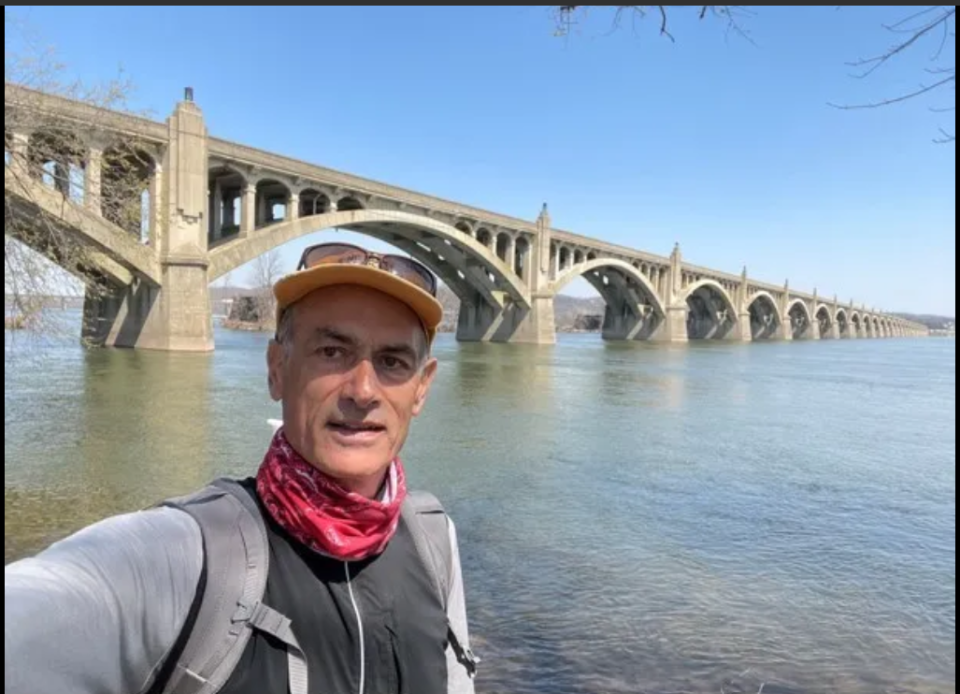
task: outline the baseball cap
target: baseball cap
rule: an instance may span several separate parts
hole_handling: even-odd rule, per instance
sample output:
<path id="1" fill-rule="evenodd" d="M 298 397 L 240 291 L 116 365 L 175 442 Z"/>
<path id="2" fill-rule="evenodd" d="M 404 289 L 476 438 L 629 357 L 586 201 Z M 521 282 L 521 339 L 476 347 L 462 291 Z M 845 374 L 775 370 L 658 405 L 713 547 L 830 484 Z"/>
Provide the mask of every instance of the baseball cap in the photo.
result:
<path id="1" fill-rule="evenodd" d="M 295 271 L 277 280 L 273 289 L 277 304 L 276 317 L 278 326 L 284 310 L 311 292 L 323 287 L 346 284 L 365 286 L 382 292 L 404 303 L 417 315 L 426 332 L 428 343 L 432 343 L 443 316 L 443 307 L 436 297 L 437 283 L 435 275 L 420 262 L 406 256 L 374 253 L 356 245 L 344 243 L 325 243 L 309 247 L 305 250 Z"/>

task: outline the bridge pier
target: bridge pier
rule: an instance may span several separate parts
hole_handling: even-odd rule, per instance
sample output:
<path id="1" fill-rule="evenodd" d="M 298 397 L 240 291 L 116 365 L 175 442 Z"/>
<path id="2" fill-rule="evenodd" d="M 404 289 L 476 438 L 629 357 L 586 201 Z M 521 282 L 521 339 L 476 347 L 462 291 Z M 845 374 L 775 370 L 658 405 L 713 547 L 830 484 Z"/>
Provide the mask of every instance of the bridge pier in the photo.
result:
<path id="1" fill-rule="evenodd" d="M 783 320 L 778 326 L 775 338 L 784 341 L 793 341 L 793 328 L 792 321 L 788 315 L 785 315 Z"/>
<path id="2" fill-rule="evenodd" d="M 204 352 L 213 350 L 212 320 L 205 268 L 166 266 L 164 270 L 164 285 L 162 289 L 145 281 L 137 280 L 126 286 L 106 285 L 92 287 L 85 292 L 83 314 L 82 338 L 87 344 L 95 346 L 149 349 L 155 350 Z"/>
<path id="3" fill-rule="evenodd" d="M 608 301 L 605 310 L 601 333 L 602 339 L 610 341 L 633 340 L 648 340 L 661 326 L 661 321 L 651 307 L 640 303 L 634 304 L 621 300 L 615 305 Z"/>
<path id="4" fill-rule="evenodd" d="M 806 323 L 799 337 L 802 340 L 817 340 L 821 339 L 819 322 L 814 319 Z"/>
<path id="5" fill-rule="evenodd" d="M 672 305 L 667 307 L 663 322 L 649 339 L 656 342 L 664 342 L 683 343 L 688 341 L 687 325 L 687 321 L 689 310 L 685 302 L 683 304 L 677 305 Z"/>
<path id="6" fill-rule="evenodd" d="M 555 344 L 556 338 L 553 296 L 534 296 L 529 310 L 507 300 L 502 307 L 497 307 L 478 297 L 472 301 L 461 301 L 458 317 L 457 340 L 467 342 L 487 341 L 496 342 L 510 342 L 536 344 Z"/>
<path id="7" fill-rule="evenodd" d="M 84 343 L 93 346 L 115 346 L 116 338 L 123 321 L 119 318 L 124 312 L 125 297 L 127 288 L 105 283 L 95 286 L 88 287 L 85 291 L 84 298 L 81 336 Z"/>
<path id="8" fill-rule="evenodd" d="M 747 311 L 738 314 L 737 320 L 725 337 L 726 340 L 745 342 L 752 342 L 751 314 Z"/>

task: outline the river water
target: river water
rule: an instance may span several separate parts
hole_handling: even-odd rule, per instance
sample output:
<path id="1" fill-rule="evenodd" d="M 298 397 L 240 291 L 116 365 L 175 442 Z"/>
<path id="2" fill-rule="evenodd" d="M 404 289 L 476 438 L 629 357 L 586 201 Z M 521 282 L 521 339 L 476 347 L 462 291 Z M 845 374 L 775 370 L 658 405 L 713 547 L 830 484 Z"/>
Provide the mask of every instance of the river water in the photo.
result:
<path id="1" fill-rule="evenodd" d="M 462 344 L 441 334 L 435 351 L 442 365 L 427 410 L 414 427 L 403 455 L 413 484 L 438 493 L 459 526 L 473 639 L 484 662 L 477 682 L 480 694 L 741 692 L 794 693 L 955 692 L 955 341 L 938 339 L 669 346 L 605 344 L 595 335 L 561 336 L 556 347 Z M 272 432 L 265 421 L 279 413 L 265 391 L 264 335 L 217 331 L 217 352 L 206 356 L 109 350 L 83 351 L 68 341 L 35 346 L 6 335 L 5 422 L 5 560 L 14 560 L 89 522 L 195 488 L 217 474 L 253 474 Z"/>

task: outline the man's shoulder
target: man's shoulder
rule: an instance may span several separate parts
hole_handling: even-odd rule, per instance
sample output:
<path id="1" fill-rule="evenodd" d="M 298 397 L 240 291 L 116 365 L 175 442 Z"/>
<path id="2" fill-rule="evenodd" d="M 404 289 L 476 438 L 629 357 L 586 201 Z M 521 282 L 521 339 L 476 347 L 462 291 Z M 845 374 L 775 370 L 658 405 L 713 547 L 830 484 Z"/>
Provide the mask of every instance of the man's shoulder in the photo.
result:
<path id="1" fill-rule="evenodd" d="M 197 522 L 189 515 L 175 508 L 158 507 L 149 509 L 115 515 L 92 524 L 54 543 L 37 555 L 8 565 L 6 571 L 8 579 L 21 573 L 31 573 L 31 569 L 42 570 L 56 565 L 71 566 L 75 569 L 84 567 L 109 573 L 124 566 L 148 568 L 159 564 L 174 565 L 180 564 L 186 569 L 199 569 L 202 564 L 202 534 Z"/>
<path id="2" fill-rule="evenodd" d="M 200 529 L 191 516 L 173 508 L 158 508 L 112 516 L 91 525 L 54 544 L 40 554 L 5 566 L 5 639 L 6 683 L 8 692 L 66 691 L 105 692 L 141 691 L 175 641 L 189 613 L 203 570 L 203 542 Z M 80 686 L 76 678 L 85 679 L 86 689 Z"/>

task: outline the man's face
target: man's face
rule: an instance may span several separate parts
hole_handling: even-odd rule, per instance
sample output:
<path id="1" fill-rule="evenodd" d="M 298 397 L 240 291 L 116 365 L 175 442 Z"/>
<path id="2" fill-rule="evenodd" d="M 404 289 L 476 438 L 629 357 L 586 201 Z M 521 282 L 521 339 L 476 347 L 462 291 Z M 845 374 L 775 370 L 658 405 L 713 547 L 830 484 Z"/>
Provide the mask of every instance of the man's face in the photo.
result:
<path id="1" fill-rule="evenodd" d="M 423 329 L 415 314 L 404 304 L 380 292 L 361 286 L 343 285 L 319 289 L 295 304 L 291 333 L 281 337 L 285 344 L 271 342 L 268 352 L 270 396 L 282 402 L 284 429 L 289 442 L 307 461 L 355 491 L 372 495 L 382 480 L 382 476 L 405 442 L 411 419 L 421 411 L 437 367 L 436 359 L 428 358 Z"/>

